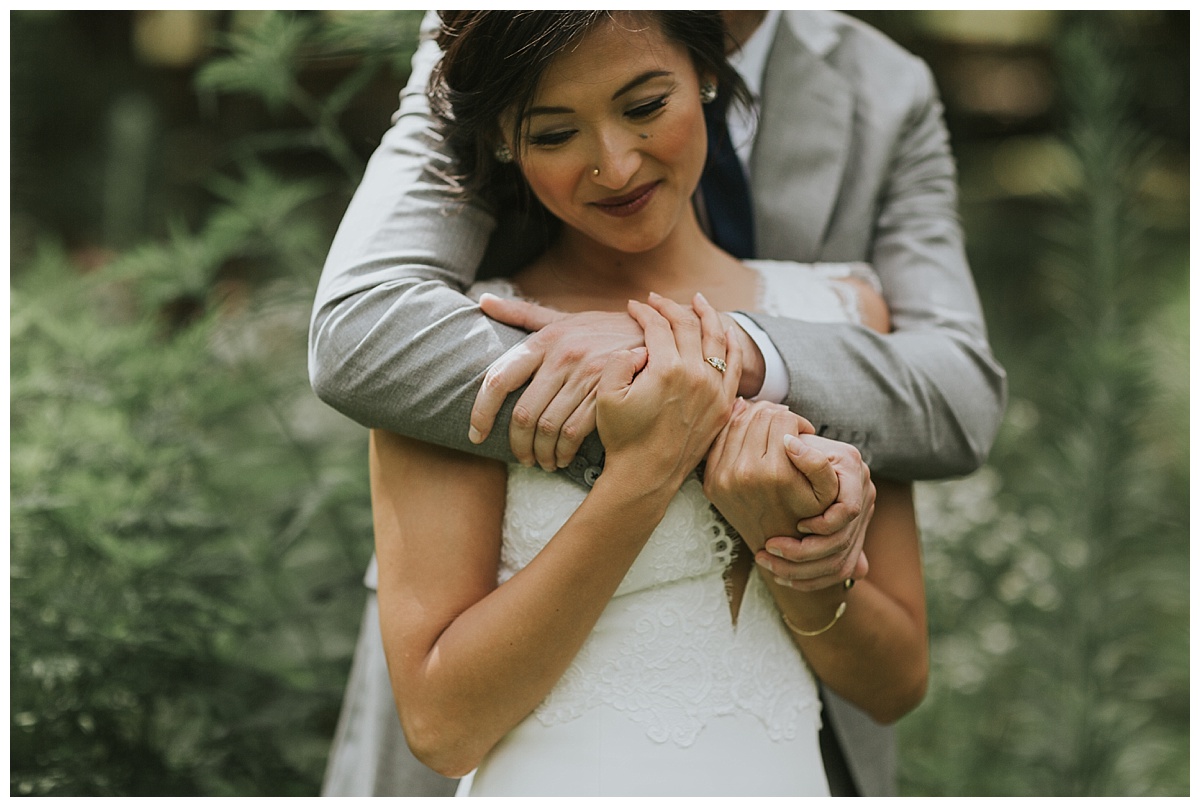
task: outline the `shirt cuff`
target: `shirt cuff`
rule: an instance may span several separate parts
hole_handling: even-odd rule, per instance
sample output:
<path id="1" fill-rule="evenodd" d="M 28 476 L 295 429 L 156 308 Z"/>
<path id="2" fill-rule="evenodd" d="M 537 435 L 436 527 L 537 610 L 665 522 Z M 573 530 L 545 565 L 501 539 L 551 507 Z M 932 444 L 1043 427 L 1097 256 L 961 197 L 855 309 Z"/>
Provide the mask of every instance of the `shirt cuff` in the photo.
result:
<path id="1" fill-rule="evenodd" d="M 759 393 L 750 399 L 754 401 L 767 401 L 775 403 L 783 403 L 789 392 L 790 378 L 782 357 L 768 335 L 748 317 L 737 312 L 730 312 L 730 316 L 737 322 L 754 342 L 763 356 L 765 367 L 764 380 Z"/>

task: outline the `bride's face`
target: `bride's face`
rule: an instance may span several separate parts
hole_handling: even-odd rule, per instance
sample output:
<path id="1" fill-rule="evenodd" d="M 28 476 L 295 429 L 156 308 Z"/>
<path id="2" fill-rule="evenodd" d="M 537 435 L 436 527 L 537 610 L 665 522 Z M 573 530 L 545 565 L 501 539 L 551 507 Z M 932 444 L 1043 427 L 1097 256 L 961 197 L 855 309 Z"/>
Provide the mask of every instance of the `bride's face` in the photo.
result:
<path id="1" fill-rule="evenodd" d="M 691 215 L 691 198 L 704 165 L 707 145 L 697 72 L 685 48 L 667 39 L 654 24 L 629 24 L 628 17 L 598 24 L 574 47 L 557 56 L 544 74 L 534 98 L 518 148 L 523 173 L 533 192 L 554 216 L 596 242 L 624 252 L 642 252 L 661 244 L 683 218 Z M 503 131 L 512 131 L 511 121 L 503 121 Z"/>

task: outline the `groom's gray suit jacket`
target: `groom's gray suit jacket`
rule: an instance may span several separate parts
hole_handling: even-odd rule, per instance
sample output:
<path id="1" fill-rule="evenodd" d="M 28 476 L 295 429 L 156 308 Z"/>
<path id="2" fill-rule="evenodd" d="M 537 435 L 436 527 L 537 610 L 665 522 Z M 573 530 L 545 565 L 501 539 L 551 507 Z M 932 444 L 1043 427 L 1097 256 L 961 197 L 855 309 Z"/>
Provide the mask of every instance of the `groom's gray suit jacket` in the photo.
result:
<path id="1" fill-rule="evenodd" d="M 933 79 L 926 65 L 867 25 L 833 12 L 785 11 L 770 49 L 751 169 L 758 257 L 809 262 L 869 262 L 879 273 L 895 329 L 884 337 L 857 326 L 809 323 L 748 313 L 777 345 L 789 372 L 788 406 L 813 422 L 821 434 L 858 445 L 876 475 L 907 480 L 968 474 L 983 462 L 998 428 L 1006 397 L 1005 374 L 990 352 L 977 295 L 965 258 L 957 212 L 955 168 Z M 506 425 L 514 395 L 482 448 L 466 439 L 470 408 L 487 366 L 526 334 L 487 320 L 461 292 L 481 270 L 503 275 L 532 258 L 544 246 L 539 229 L 526 227 L 513 212 L 457 200 L 444 174 L 449 161 L 430 118 L 423 90 L 438 48 L 427 40 L 413 58 L 413 74 L 391 127 L 374 156 L 333 243 L 318 289 L 310 334 L 310 376 L 320 398 L 362 424 L 510 461 Z M 866 795 L 893 792 L 894 757 L 891 734 L 833 695 L 827 705 L 860 791 Z M 593 438 L 569 472 L 578 479 L 599 468 L 603 450 Z"/>

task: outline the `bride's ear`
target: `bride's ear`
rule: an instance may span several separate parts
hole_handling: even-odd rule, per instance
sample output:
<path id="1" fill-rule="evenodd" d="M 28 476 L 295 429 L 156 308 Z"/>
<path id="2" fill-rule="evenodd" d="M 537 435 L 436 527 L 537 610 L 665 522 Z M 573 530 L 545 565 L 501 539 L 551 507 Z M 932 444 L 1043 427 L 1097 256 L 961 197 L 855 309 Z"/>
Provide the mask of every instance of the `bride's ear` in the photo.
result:
<path id="1" fill-rule="evenodd" d="M 497 161 L 504 164 L 515 163 L 517 150 L 512 140 L 513 121 L 510 114 L 504 114 L 497 122 L 493 137 L 495 144 L 493 151 L 494 156 Z"/>
<path id="2" fill-rule="evenodd" d="M 514 162 L 515 157 L 510 147 L 505 142 L 501 141 L 494 149 L 493 154 L 496 160 L 503 164 L 509 164 Z"/>

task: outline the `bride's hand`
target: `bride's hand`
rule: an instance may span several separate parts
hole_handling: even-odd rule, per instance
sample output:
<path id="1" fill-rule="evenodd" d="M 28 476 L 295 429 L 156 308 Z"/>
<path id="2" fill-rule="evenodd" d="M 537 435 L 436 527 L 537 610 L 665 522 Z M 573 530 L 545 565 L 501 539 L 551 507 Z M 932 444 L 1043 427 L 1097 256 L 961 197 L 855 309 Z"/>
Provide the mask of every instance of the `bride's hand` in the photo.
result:
<path id="1" fill-rule="evenodd" d="M 652 293 L 648 305 L 630 300 L 629 313 L 644 329 L 646 350 L 620 351 L 610 360 L 599 382 L 597 401 L 597 427 L 606 451 L 605 470 L 645 481 L 646 486 L 676 489 L 704 457 L 729 416 L 740 379 L 741 353 L 739 344 L 722 327 L 719 314 L 698 294 L 690 309 Z M 710 357 L 725 362 L 724 373 L 706 359 Z"/>
<path id="2" fill-rule="evenodd" d="M 838 498 L 839 479 L 828 459 L 814 449 L 798 465 L 786 449 L 788 438 L 814 432 L 811 423 L 779 404 L 764 402 L 748 403 L 740 399 L 735 404 L 730 420 L 715 441 L 707 457 L 704 484 L 705 494 L 754 551 L 760 551 L 769 537 L 796 534 L 797 520 L 823 513 Z"/>

